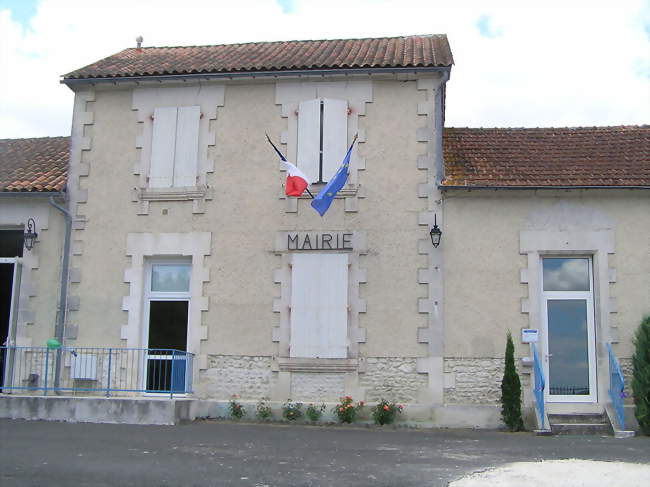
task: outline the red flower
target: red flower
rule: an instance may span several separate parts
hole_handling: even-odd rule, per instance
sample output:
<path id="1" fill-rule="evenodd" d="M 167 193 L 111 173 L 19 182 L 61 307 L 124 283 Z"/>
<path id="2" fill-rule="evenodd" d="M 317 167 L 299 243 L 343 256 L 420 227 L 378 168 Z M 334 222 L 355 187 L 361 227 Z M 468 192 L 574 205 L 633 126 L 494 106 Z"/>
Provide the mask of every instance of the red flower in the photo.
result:
<path id="1" fill-rule="evenodd" d="M 389 410 L 389 406 L 388 405 L 384 405 L 383 408 L 386 412 L 387 411 Z"/>

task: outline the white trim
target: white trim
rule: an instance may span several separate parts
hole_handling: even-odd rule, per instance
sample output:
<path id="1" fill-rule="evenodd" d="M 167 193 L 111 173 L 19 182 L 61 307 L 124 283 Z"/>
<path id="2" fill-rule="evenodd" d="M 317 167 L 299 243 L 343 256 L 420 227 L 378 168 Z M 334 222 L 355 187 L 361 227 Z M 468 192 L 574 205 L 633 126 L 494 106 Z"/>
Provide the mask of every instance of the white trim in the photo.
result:
<path id="1" fill-rule="evenodd" d="M 188 303 L 186 329 L 186 346 L 184 351 L 187 351 L 190 333 L 190 320 L 192 304 L 191 293 L 192 281 L 191 274 L 193 271 L 191 259 L 167 258 L 154 257 L 147 260 L 145 266 L 145 285 L 143 297 L 142 342 L 148 350 L 150 347 L 148 342 L 150 319 L 150 306 L 151 302 L 162 301 L 166 302 L 171 301 L 182 301 Z M 190 269 L 190 288 L 184 292 L 159 292 L 151 290 L 153 266 L 156 265 L 189 265 Z M 172 360 L 172 356 L 166 355 L 157 355 L 147 353 L 142 364 L 143 368 L 141 389 L 145 391 L 148 379 L 148 361 L 151 359 L 168 360 Z M 145 392 L 144 395 L 149 396 L 168 396 L 170 393 L 155 393 Z M 187 366 L 186 364 L 185 375 L 185 385 L 188 381 Z M 173 363 L 171 373 L 173 374 Z"/>
<path id="2" fill-rule="evenodd" d="M 372 80 L 311 81 L 279 80 L 276 84 L 275 97 L 275 105 L 281 105 L 281 116 L 287 120 L 286 128 L 281 135 L 281 144 L 285 145 L 285 155 L 289 161 L 297 161 L 298 135 L 298 110 L 300 102 L 323 98 L 332 98 L 347 101 L 350 112 L 347 121 L 347 138 L 349 142 L 358 133 L 358 144 L 365 143 L 365 131 L 360 125 L 360 117 L 365 116 L 366 104 L 373 101 L 373 91 Z M 344 212 L 358 212 L 358 198 L 364 198 L 365 194 L 359 182 L 359 172 L 366 169 L 365 159 L 358 153 L 362 150 L 361 145 L 353 151 L 351 156 L 349 176 L 346 186 L 347 192 L 336 195 L 344 199 Z M 278 199 L 286 199 L 286 212 L 291 213 L 298 212 L 298 198 L 286 197 L 283 186 L 278 185 Z M 283 171 L 281 181 L 284 182 L 286 176 Z"/>
<path id="3" fill-rule="evenodd" d="M 127 323 L 121 328 L 121 338 L 126 341 L 126 346 L 132 348 L 143 348 L 142 326 L 143 312 L 142 308 L 143 304 L 146 259 L 151 257 L 160 258 L 177 258 L 181 256 L 191 259 L 192 269 L 190 291 L 192 305 L 189 312 L 187 351 L 195 354 L 194 383 L 197 383 L 198 371 L 207 368 L 207 356 L 200 355 L 200 343 L 208 338 L 208 330 L 202 319 L 202 313 L 208 310 L 209 300 L 203 293 L 203 283 L 209 281 L 209 269 L 205 265 L 205 256 L 211 254 L 211 232 L 189 232 L 187 233 L 131 233 L 127 235 L 127 255 L 131 256 L 131 267 L 125 269 L 124 281 L 130 284 L 130 294 L 123 298 L 122 309 L 128 313 Z"/>
<path id="4" fill-rule="evenodd" d="M 593 293 L 594 288 L 593 279 L 593 263 L 590 256 L 566 255 L 540 255 L 539 275 L 541 295 L 540 303 L 541 307 L 540 312 L 542 328 L 541 334 L 543 351 L 542 359 L 547 385 L 545 389 L 545 401 L 550 402 L 555 402 L 559 403 L 566 402 L 574 403 L 579 402 L 593 403 L 598 401 L 598 390 L 596 368 L 594 304 Z M 549 343 L 548 320 L 548 300 L 568 300 L 585 301 L 587 313 L 587 331 L 589 370 L 589 395 L 550 395 L 551 379 L 549 372 Z M 572 258 L 588 260 L 589 285 L 590 289 L 586 291 L 544 291 L 543 270 L 543 260 L 550 258 Z"/>
<path id="5" fill-rule="evenodd" d="M 445 237 L 441 241 L 438 248 L 433 247 L 429 233 L 435 221 L 445 232 L 444 217 L 444 201 L 443 196 L 435 181 L 443 176 L 437 173 L 438 168 L 436 162 L 441 159 L 442 121 L 443 111 L 442 96 L 446 78 L 442 73 L 432 74 L 428 77 L 416 79 L 418 95 L 423 97 L 417 104 L 417 118 L 423 118 L 424 125 L 418 127 L 413 135 L 418 143 L 419 155 L 415 164 L 423 173 L 417 188 L 419 198 L 425 199 L 425 209 L 418 214 L 419 231 L 422 238 L 418 240 L 418 254 L 426 257 L 426 266 L 418 269 L 417 283 L 426 286 L 426 297 L 418 298 L 418 312 L 422 314 L 421 326 L 417 329 L 417 342 L 426 344 L 426 355 L 417 358 L 417 373 L 427 374 L 427 384 L 418 391 L 418 402 L 439 405 L 444 403 L 444 284 L 443 280 Z"/>
<path id="6" fill-rule="evenodd" d="M 21 285 L 22 267 L 21 258 L 15 257 L 13 258 L 0 258 L 0 263 L 12 265 L 12 280 L 11 293 L 9 305 L 9 313 L 7 331 L 7 337 L 0 337 L 1 342 L 0 345 L 16 346 L 16 337 L 18 325 L 18 317 L 20 304 L 21 292 L 20 294 Z M 2 384 L 14 383 L 13 378 L 14 374 L 13 366 L 15 350 L 7 349 L 4 359 L 5 359 L 3 373 L 4 375 Z M 12 392 L 9 389 L 1 392 Z"/>
<path id="7" fill-rule="evenodd" d="M 21 275 L 20 296 L 15 335 L 16 346 L 32 346 L 31 327 L 34 323 L 36 316 L 33 298 L 38 296 L 40 287 L 47 287 L 47 283 L 40 281 L 38 273 L 34 271 L 40 267 L 40 257 L 51 245 L 58 246 L 57 240 L 62 234 L 50 229 L 49 220 L 53 210 L 45 200 L 31 201 L 20 199 L 2 201 L 0 205 L 0 231 L 9 230 L 17 230 L 24 231 L 28 218 L 32 217 L 35 219 L 39 236 L 31 251 L 23 250 L 23 256 L 19 258 L 22 265 Z"/>
<path id="8" fill-rule="evenodd" d="M 597 397 L 601 405 L 607 401 L 609 365 L 605 344 L 612 340 L 612 322 L 615 318 L 616 308 L 615 298 L 610 298 L 610 276 L 615 274 L 615 269 L 609 267 L 609 255 L 615 253 L 615 235 L 613 230 L 609 228 L 595 229 L 591 227 L 581 228 L 572 225 L 562 231 L 556 226 L 520 230 L 520 254 L 527 255 L 527 267 L 521 269 L 520 282 L 528 285 L 528 297 L 521 299 L 521 312 L 527 314 L 529 319 L 528 328 L 542 329 L 541 304 L 540 256 L 591 256 L 593 273 L 593 288 L 597 373 Z M 541 356 L 543 351 L 541 341 L 538 345 L 538 352 Z M 586 406 L 582 404 L 575 404 L 575 408 Z M 557 225 L 561 224 L 565 220 L 559 219 Z M 548 225 L 543 222 L 538 225 Z"/>
<path id="9" fill-rule="evenodd" d="M 205 201 L 212 198 L 212 191 L 189 191 L 183 187 L 171 187 L 157 194 L 150 188 L 147 180 L 150 169 L 152 148 L 153 126 L 151 118 L 156 108 L 173 106 L 177 107 L 192 106 L 200 107 L 201 117 L 199 121 L 196 184 L 190 188 L 208 188 L 208 173 L 214 173 L 214 161 L 209 155 L 209 147 L 216 145 L 216 132 L 210 129 L 217 117 L 218 108 L 224 106 L 225 94 L 225 85 L 212 82 L 199 81 L 187 86 L 162 86 L 137 88 L 133 90 L 132 108 L 136 113 L 140 133 L 135 140 L 135 146 L 139 151 L 139 161 L 134 161 L 133 174 L 139 177 L 132 199 L 138 203 L 138 214 L 143 215 L 149 214 L 150 201 L 164 201 L 193 200 L 192 213 L 205 213 Z M 141 199 L 140 195 L 149 196 Z"/>
<path id="10" fill-rule="evenodd" d="M 191 274 L 193 272 L 191 259 L 184 259 L 172 258 L 168 259 L 157 257 L 147 258 L 145 266 L 145 285 L 143 294 L 143 298 L 142 341 L 146 348 L 150 348 L 148 342 L 149 328 L 150 308 L 149 304 L 153 301 L 188 301 L 187 334 L 186 340 L 189 344 L 189 335 L 190 321 L 192 302 L 192 292 L 191 288 L 192 280 L 190 275 L 190 289 L 185 292 L 157 292 L 151 290 L 152 276 L 153 266 L 162 264 L 165 265 L 189 265 Z"/>
<path id="11" fill-rule="evenodd" d="M 303 370 L 307 369 L 311 372 L 330 372 L 334 369 L 345 374 L 345 394 L 364 399 L 365 391 L 360 387 L 359 374 L 364 372 L 364 361 L 360 358 L 359 344 L 366 342 L 366 329 L 360 326 L 360 313 L 366 313 L 366 300 L 360 297 L 360 286 L 368 281 L 366 269 L 359 267 L 360 256 L 368 253 L 366 233 L 359 230 L 341 233 L 352 233 L 351 250 L 334 252 L 348 254 L 348 331 L 348 359 L 318 359 L 314 358 L 298 359 L 289 357 L 290 328 L 291 283 L 292 279 L 291 267 L 292 255 L 297 252 L 287 250 L 287 237 L 290 232 L 284 231 L 276 232 L 274 251 L 281 260 L 280 267 L 275 270 L 273 276 L 275 283 L 279 285 L 280 297 L 273 300 L 273 311 L 280 314 L 279 325 L 272 329 L 272 341 L 278 343 L 278 352 L 272 363 L 272 371 L 278 375 L 271 388 L 271 400 L 283 401 L 291 395 L 291 376 L 294 365 Z M 333 234 L 342 232 L 329 231 Z"/>

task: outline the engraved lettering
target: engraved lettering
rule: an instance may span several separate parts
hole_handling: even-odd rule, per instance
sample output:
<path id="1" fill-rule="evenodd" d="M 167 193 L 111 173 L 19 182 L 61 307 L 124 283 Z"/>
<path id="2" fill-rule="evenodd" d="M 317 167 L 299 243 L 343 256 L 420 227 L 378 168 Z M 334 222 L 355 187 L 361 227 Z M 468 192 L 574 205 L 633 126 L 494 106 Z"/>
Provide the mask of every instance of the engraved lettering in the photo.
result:
<path id="1" fill-rule="evenodd" d="M 343 236 L 343 249 L 352 249 L 351 241 L 352 235 L 353 234 L 348 233 L 344 233 Z"/>
<path id="2" fill-rule="evenodd" d="M 301 250 L 313 250 L 309 236 L 309 234 L 306 234 L 302 245 Z M 309 247 L 306 246 L 308 245 Z"/>
<path id="3" fill-rule="evenodd" d="M 293 238 L 292 235 L 288 233 L 287 238 L 288 236 L 287 249 L 290 250 L 298 250 L 298 246 L 299 238 L 298 234 L 294 234 Z M 292 243 L 294 244 L 293 248 L 291 247 Z"/>
<path id="4" fill-rule="evenodd" d="M 332 236 L 331 234 L 327 233 L 322 235 L 321 240 L 322 248 L 331 250 L 332 248 L 331 244 Z"/>

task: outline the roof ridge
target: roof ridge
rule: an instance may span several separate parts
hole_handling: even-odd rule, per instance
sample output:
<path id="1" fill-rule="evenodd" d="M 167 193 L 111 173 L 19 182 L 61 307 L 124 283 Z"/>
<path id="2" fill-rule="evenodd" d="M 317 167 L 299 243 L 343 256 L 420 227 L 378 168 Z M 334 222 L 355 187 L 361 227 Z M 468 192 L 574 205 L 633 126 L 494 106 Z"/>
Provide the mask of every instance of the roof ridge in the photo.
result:
<path id="1" fill-rule="evenodd" d="M 363 37 L 357 38 L 353 37 L 347 38 L 317 39 L 297 39 L 269 41 L 260 41 L 240 42 L 215 44 L 162 46 L 133 47 L 124 49 L 123 51 L 142 50 L 165 49 L 203 48 L 227 46 L 241 46 L 259 44 L 266 44 L 301 43 L 330 42 L 337 41 L 353 41 L 376 40 L 405 39 L 411 38 L 434 37 L 447 37 L 447 34 L 415 34 L 411 35 L 394 36 L 372 37 Z"/>
<path id="2" fill-rule="evenodd" d="M 481 130 L 538 130 L 561 129 L 573 130 L 574 129 L 606 129 L 629 128 L 650 128 L 650 124 L 644 124 L 640 125 L 609 125 L 587 126 L 553 126 L 531 127 L 444 127 L 444 129 Z"/>
<path id="3" fill-rule="evenodd" d="M 72 136 L 69 135 L 65 136 L 50 136 L 32 137 L 28 137 L 8 138 L 4 138 L 0 139 L 0 142 L 16 141 L 37 140 L 52 139 L 65 138 L 69 138 Z"/>

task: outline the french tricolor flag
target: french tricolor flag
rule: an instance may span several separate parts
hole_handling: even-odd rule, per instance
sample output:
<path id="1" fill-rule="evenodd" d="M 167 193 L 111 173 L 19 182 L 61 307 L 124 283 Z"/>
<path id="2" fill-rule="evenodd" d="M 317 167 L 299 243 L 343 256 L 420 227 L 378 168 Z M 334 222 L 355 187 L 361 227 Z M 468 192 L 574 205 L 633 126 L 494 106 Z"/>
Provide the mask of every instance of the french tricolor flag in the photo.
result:
<path id="1" fill-rule="evenodd" d="M 267 133 L 266 137 L 268 141 L 280 158 L 283 166 L 287 172 L 287 177 L 285 187 L 285 195 L 290 196 L 299 197 L 306 191 L 311 195 L 308 190 L 309 180 L 305 174 L 293 164 L 287 161 L 285 157 L 273 143 Z"/>
<path id="2" fill-rule="evenodd" d="M 302 195 L 309 185 L 308 178 L 302 171 L 293 164 L 287 161 L 283 158 L 281 162 L 287 173 L 287 177 L 285 185 L 285 194 L 288 196 L 298 197 Z"/>

